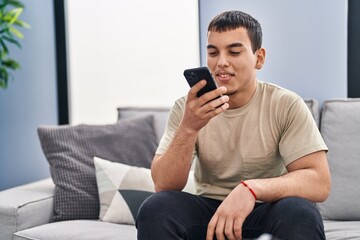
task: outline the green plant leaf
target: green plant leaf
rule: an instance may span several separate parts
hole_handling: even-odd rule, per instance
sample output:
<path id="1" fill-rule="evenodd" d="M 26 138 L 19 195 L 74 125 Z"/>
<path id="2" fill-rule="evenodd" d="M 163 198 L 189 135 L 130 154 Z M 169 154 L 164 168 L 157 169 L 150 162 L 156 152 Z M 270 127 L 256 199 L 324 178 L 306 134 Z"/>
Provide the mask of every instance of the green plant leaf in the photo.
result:
<path id="1" fill-rule="evenodd" d="M 9 21 L 9 25 L 10 25 L 14 24 L 19 17 L 22 12 L 23 12 L 23 8 L 17 8 L 10 10 L 9 13 L 12 14 L 12 18 L 10 22 Z"/>
<path id="2" fill-rule="evenodd" d="M 5 81 L 5 80 L 0 78 L 0 88 L 2 89 L 6 89 L 7 87 L 7 81 Z"/>
<path id="3" fill-rule="evenodd" d="M 4 33 L 9 31 L 9 29 L 10 28 L 6 27 L 5 28 L 0 30 L 0 34 Z"/>
<path id="4" fill-rule="evenodd" d="M 14 9 L 13 9 L 8 12 L 4 15 L 2 19 L 7 22 L 10 27 L 18 18 L 22 12 L 24 10 L 21 8 L 16 8 Z"/>
<path id="5" fill-rule="evenodd" d="M 14 25 L 16 25 L 20 27 L 26 28 L 27 29 L 31 28 L 31 25 L 25 22 L 18 19 L 18 20 L 15 21 Z"/>
<path id="6" fill-rule="evenodd" d="M 21 46 L 20 42 L 16 39 L 21 39 L 25 36 L 15 27 L 22 28 L 30 28 L 31 26 L 27 23 L 19 19 L 19 18 L 23 11 L 24 5 L 18 0 L 0 0 L 0 88 L 4 89 L 8 87 L 9 78 L 13 78 L 12 73 L 7 70 L 16 70 L 20 68 L 20 64 L 13 59 L 8 57 L 9 53 L 8 44 L 10 43 L 15 45 L 20 48 Z"/>
<path id="7" fill-rule="evenodd" d="M 10 27 L 9 30 L 11 32 L 17 37 L 20 39 L 23 39 L 24 37 L 24 36 L 20 31 L 13 27 Z"/>
<path id="8" fill-rule="evenodd" d="M 0 87 L 4 89 L 7 88 L 8 80 L 9 76 L 7 71 L 6 68 L 2 67 L 0 69 Z"/>
<path id="9" fill-rule="evenodd" d="M 20 48 L 21 48 L 21 44 L 16 40 L 13 38 L 7 36 L 3 36 L 3 39 L 8 41 L 9 42 L 13 43 L 14 44 Z"/>
<path id="10" fill-rule="evenodd" d="M 8 53 L 8 49 L 6 45 L 2 39 L 0 39 L 0 44 L 3 50 L 3 53 L 1 54 L 1 58 L 2 60 L 4 56 L 5 57 Z"/>
<path id="11" fill-rule="evenodd" d="M 2 61 L 2 66 L 3 66 L 10 69 L 15 70 L 20 68 L 20 64 L 14 60 L 12 59 L 8 59 L 4 61 Z"/>
<path id="12" fill-rule="evenodd" d="M 20 1 L 16 0 L 6 0 L 1 2 L 3 2 L 3 4 L 0 4 L 0 9 L 6 7 L 8 5 L 12 5 L 10 6 L 24 8 L 24 3 L 23 5 Z"/>

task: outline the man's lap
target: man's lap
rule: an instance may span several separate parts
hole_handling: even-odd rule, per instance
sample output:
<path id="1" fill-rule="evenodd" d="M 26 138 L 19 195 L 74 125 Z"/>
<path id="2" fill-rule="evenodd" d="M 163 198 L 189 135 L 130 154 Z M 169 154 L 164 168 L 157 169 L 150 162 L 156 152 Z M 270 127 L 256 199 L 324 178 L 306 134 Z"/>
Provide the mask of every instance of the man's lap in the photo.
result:
<path id="1" fill-rule="evenodd" d="M 138 233 L 138 239 L 169 239 L 205 239 L 208 222 L 209 222 L 221 202 L 213 199 L 177 191 L 166 191 L 155 193 L 144 202 L 140 209 L 137 221 Z M 286 198 L 273 203 L 257 203 L 252 213 L 248 216 L 243 225 L 243 238 L 255 238 L 259 236 L 263 233 L 276 233 L 281 235 L 282 237 L 292 231 L 296 231 L 296 229 L 286 229 L 290 227 L 295 228 L 304 221 L 304 217 L 311 211 L 311 215 L 317 216 L 317 211 L 313 203 L 301 198 Z M 279 224 L 285 220 L 284 228 Z M 315 224 L 311 220 L 308 224 Z M 149 235 L 153 234 L 153 238 Z"/>

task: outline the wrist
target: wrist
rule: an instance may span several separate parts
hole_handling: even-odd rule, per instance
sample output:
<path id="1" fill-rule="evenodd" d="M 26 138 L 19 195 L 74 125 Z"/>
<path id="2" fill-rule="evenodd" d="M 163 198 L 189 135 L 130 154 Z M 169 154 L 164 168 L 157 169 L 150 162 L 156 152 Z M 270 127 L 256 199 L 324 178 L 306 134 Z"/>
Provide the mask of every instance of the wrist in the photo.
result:
<path id="1" fill-rule="evenodd" d="M 178 131 L 188 136 L 189 137 L 197 137 L 198 132 L 199 131 L 192 128 L 187 126 L 182 122 L 181 122 L 178 128 Z"/>
<path id="2" fill-rule="evenodd" d="M 253 188 L 248 185 L 247 182 L 243 181 L 241 181 L 240 184 L 242 184 L 251 194 L 254 198 L 254 200 L 257 200 L 258 199 L 257 195 L 253 189 Z"/>

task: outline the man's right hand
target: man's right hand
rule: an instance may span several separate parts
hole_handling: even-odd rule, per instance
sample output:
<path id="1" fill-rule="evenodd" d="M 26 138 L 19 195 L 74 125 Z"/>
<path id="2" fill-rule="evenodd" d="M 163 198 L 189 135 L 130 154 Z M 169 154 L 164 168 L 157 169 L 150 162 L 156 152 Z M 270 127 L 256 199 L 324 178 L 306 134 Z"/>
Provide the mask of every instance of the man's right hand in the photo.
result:
<path id="1" fill-rule="evenodd" d="M 207 93 L 198 98 L 196 95 L 201 88 L 205 86 L 206 81 L 202 80 L 191 88 L 188 94 L 183 117 L 176 131 L 173 139 L 166 152 L 161 155 L 156 155 L 152 162 L 151 171 L 155 186 L 155 191 L 174 190 L 182 190 L 186 184 L 192 161 L 195 144 L 199 130 L 207 124 L 211 118 L 225 111 L 230 106 L 228 105 L 229 97 L 224 95 L 219 98 L 216 98 L 223 94 L 228 90 L 224 87 L 220 87 L 217 89 Z"/>
<path id="2" fill-rule="evenodd" d="M 182 128 L 192 131 L 197 132 L 208 123 L 210 119 L 218 115 L 230 107 L 228 103 L 229 97 L 226 95 L 222 95 L 228 92 L 226 88 L 222 86 L 199 97 L 196 96 L 198 91 L 203 88 L 206 84 L 206 80 L 201 80 L 190 89 L 187 96 L 187 100 L 186 104 L 185 111 L 181 124 Z"/>

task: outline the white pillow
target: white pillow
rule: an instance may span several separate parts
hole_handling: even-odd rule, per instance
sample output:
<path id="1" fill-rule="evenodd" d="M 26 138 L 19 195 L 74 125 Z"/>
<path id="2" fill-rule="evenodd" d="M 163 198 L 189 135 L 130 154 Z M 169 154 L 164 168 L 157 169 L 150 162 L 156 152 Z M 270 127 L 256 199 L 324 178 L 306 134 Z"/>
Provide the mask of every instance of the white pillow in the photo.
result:
<path id="1" fill-rule="evenodd" d="M 100 203 L 100 211 L 99 218 L 101 221 L 124 224 L 134 224 L 138 210 L 143 201 L 154 192 L 154 185 L 150 173 L 150 169 L 131 166 L 125 164 L 108 161 L 94 156 L 94 161 L 96 172 L 96 178 L 98 187 Z"/>
<path id="2" fill-rule="evenodd" d="M 135 224 L 135 220 L 137 215 L 138 210 L 144 200 L 151 195 L 155 191 L 153 181 L 152 181 L 150 169 L 131 166 L 117 162 L 113 162 L 96 157 L 94 157 L 94 162 L 100 202 L 100 210 L 99 219 L 102 221 L 123 224 Z M 195 194 L 193 171 L 190 171 L 188 181 L 183 191 Z"/>

